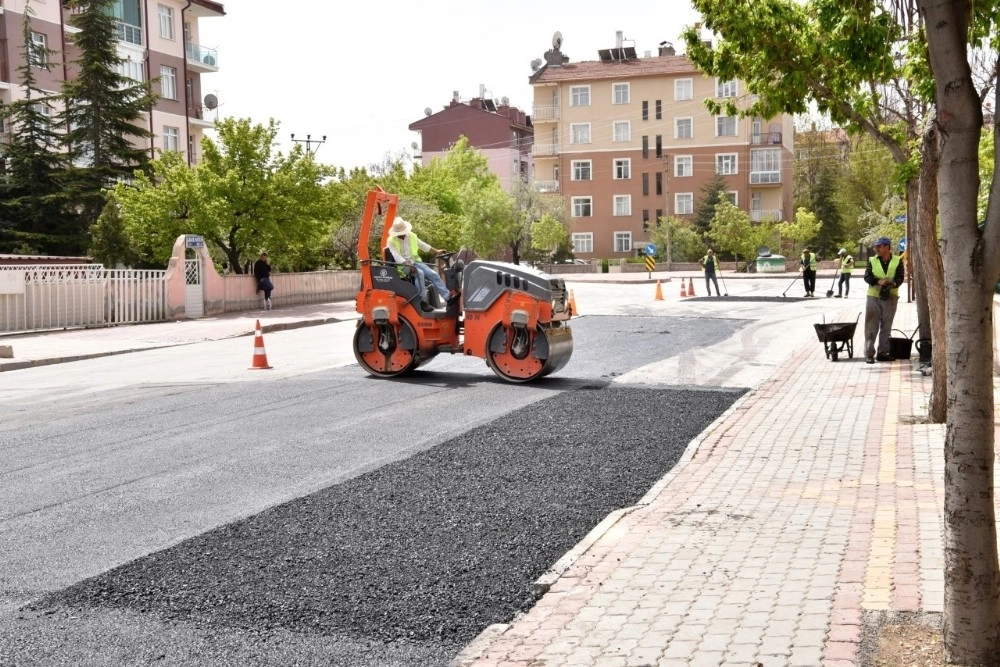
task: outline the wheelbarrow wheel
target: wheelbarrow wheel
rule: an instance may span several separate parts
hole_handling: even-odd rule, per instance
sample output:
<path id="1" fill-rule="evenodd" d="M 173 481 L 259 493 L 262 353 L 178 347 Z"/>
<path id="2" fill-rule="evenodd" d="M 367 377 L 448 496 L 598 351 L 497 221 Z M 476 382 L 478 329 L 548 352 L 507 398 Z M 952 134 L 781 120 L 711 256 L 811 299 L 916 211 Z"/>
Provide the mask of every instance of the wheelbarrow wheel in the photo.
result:
<path id="1" fill-rule="evenodd" d="M 830 357 L 831 361 L 836 362 L 838 359 L 838 351 L 834 348 L 831 352 Z"/>

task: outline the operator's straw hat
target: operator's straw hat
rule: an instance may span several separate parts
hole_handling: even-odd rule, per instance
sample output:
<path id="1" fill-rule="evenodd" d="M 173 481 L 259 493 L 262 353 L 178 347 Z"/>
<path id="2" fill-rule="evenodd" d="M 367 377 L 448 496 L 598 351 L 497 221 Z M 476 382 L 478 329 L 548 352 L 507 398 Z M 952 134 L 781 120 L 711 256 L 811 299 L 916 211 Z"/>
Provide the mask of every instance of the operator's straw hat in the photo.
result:
<path id="1" fill-rule="evenodd" d="M 397 217 L 389 231 L 392 236 L 401 236 L 409 234 L 412 229 L 412 224 L 400 217 Z"/>

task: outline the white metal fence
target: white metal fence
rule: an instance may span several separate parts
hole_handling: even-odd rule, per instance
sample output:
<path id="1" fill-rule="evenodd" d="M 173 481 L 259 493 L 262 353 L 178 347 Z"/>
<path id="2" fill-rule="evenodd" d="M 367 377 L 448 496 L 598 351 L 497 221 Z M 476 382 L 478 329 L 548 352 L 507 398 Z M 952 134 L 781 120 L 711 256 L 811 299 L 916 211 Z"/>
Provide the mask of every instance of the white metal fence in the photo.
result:
<path id="1" fill-rule="evenodd" d="M 5 333 L 73 327 L 103 326 L 163 321 L 167 320 L 167 292 L 166 271 L 119 269 L 107 269 L 101 265 L 39 265 L 35 266 L 0 266 L 0 331 Z"/>

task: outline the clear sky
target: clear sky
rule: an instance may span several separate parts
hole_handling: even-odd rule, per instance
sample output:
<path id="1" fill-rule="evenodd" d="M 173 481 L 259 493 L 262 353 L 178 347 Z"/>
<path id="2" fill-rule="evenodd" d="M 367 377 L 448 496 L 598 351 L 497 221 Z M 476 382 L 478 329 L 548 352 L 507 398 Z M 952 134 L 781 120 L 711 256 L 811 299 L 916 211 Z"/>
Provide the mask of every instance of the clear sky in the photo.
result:
<path id="1" fill-rule="evenodd" d="M 455 0 L 384 0 L 367 3 L 345 3 L 319 0 L 222 0 L 227 16 L 200 21 L 200 45 L 218 49 L 220 72 L 203 76 L 203 94 L 214 93 L 219 100 L 218 116 L 245 118 L 264 124 L 272 117 L 280 123 L 279 145 L 286 153 L 292 144 L 289 135 L 316 140 L 326 134 L 326 143 L 313 147 L 318 161 L 347 168 L 377 164 L 387 155 L 412 154 L 411 143 L 419 138 L 407 125 L 424 117 L 424 109 L 442 110 L 457 89 L 462 101 L 478 96 L 481 83 L 488 98 L 508 97 L 511 104 L 531 114 L 530 63 L 550 48 L 554 31 L 563 33 L 562 51 L 573 61 L 596 60 L 598 49 L 615 47 L 615 34 L 619 29 L 641 57 L 647 50 L 655 54 L 661 41 L 673 42 L 679 53 L 685 51 L 679 37 L 682 28 L 700 19 L 687 0 L 635 0 L 619 3 L 597 0 L 566 2 Z"/>

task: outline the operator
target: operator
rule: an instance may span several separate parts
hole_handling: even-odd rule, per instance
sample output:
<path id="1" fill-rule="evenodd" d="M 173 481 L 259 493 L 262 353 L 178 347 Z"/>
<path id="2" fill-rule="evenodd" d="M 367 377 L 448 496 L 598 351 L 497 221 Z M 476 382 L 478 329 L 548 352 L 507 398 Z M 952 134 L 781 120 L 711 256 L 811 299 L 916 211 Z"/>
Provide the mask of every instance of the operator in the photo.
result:
<path id="1" fill-rule="evenodd" d="M 854 266 L 854 258 L 847 252 L 846 248 L 840 248 L 838 255 L 840 259 L 840 276 L 838 284 L 838 292 L 834 297 L 839 298 L 847 298 L 849 294 L 850 284 L 850 279 Z"/>
<path id="2" fill-rule="evenodd" d="M 904 281 L 904 266 L 900 257 L 892 255 L 891 242 L 887 237 L 880 237 L 875 244 L 876 256 L 870 258 L 863 278 L 869 286 L 867 293 L 865 316 L 865 349 L 866 363 L 871 364 L 875 361 L 892 361 L 890 350 L 890 338 L 892 325 L 898 302 L 899 287 Z M 876 356 L 876 335 L 878 343 Z"/>
<path id="3" fill-rule="evenodd" d="M 443 305 L 448 301 L 450 292 L 439 274 L 431 267 L 421 261 L 420 252 L 430 252 L 436 255 L 444 254 L 445 250 L 434 248 L 420 239 L 412 230 L 412 224 L 398 216 L 390 229 L 390 235 L 387 247 L 396 263 L 416 267 L 433 286 Z"/>

